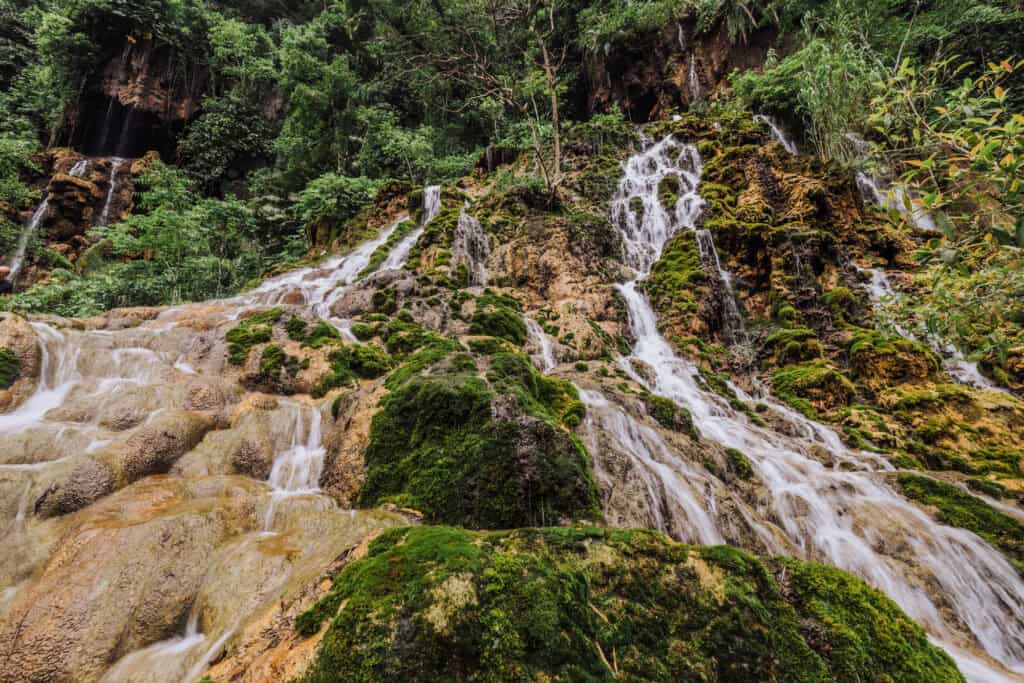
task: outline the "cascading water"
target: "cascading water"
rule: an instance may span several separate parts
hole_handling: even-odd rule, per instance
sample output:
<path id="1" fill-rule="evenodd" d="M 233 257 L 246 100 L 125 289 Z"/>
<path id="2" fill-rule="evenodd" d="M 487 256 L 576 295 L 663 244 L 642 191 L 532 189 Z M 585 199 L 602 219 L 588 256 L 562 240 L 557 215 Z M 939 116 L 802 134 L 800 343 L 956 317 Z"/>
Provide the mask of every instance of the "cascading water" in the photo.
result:
<path id="1" fill-rule="evenodd" d="M 923 340 L 895 320 L 890 320 L 889 323 L 894 331 L 904 338 L 914 341 L 921 341 L 930 347 L 943 358 L 943 367 L 947 374 L 959 383 L 977 388 L 1008 393 L 1006 389 L 997 385 L 981 372 L 977 363 L 967 360 L 959 349 L 940 340 L 933 335 L 925 334 Z M 898 295 L 892 286 L 890 279 L 884 271 L 877 269 L 857 268 L 870 275 L 868 289 L 873 305 L 878 313 L 885 313 L 887 303 L 896 299 Z"/>
<path id="2" fill-rule="evenodd" d="M 794 553 L 857 573 L 886 593 L 926 628 L 934 639 L 948 646 L 974 680 L 1015 680 L 1009 672 L 1024 673 L 1024 581 L 1000 554 L 973 533 L 941 525 L 892 490 L 876 457 L 844 449 L 836 436 L 828 446 L 842 450 L 842 459 L 855 467 L 829 468 L 813 457 L 810 443 L 753 424 L 718 397 L 701 389 L 695 366 L 677 355 L 658 331 L 654 312 L 637 286 L 656 260 L 668 238 L 679 229 L 694 229 L 703 203 L 697 191 L 702 166 L 696 149 L 667 137 L 628 160 L 611 207 L 611 216 L 623 233 L 627 263 L 635 269 L 637 278 L 619 287 L 627 307 L 635 340 L 632 357 L 623 359 L 623 368 L 644 387 L 689 409 L 703 436 L 747 454 L 768 494 L 759 511 L 764 524 L 776 524 L 788 539 Z M 673 212 L 663 211 L 658 200 L 658 184 L 669 174 L 681 179 L 680 197 Z M 970 644 L 987 655 L 974 660 L 962 650 Z M 633 366 L 639 360 L 654 378 L 648 381 Z"/>
<path id="3" fill-rule="evenodd" d="M 646 507 L 651 511 L 655 527 L 683 541 L 708 545 L 721 544 L 725 541 L 714 520 L 715 497 L 710 491 L 711 483 L 707 474 L 675 457 L 656 431 L 637 422 L 596 392 L 578 388 L 580 398 L 587 408 L 586 426 L 588 439 L 588 448 L 597 466 L 603 455 L 602 448 L 596 435 L 597 427 L 613 437 L 617 451 L 630 459 L 643 482 L 646 495 Z"/>
<path id="4" fill-rule="evenodd" d="M 111 207 L 116 188 L 118 175 L 121 169 L 127 160 L 120 157 L 115 157 L 111 159 L 111 167 L 106 196 L 99 220 L 97 225 L 104 226 L 109 223 Z"/>
<path id="5" fill-rule="evenodd" d="M 467 271 L 470 286 L 482 286 L 487 284 L 486 260 L 490 252 L 490 248 L 488 238 L 478 219 L 468 213 L 469 203 L 466 202 L 461 212 L 453 235 L 452 252 L 453 261 L 465 267 Z"/>
<path id="6" fill-rule="evenodd" d="M 862 195 L 866 200 L 890 210 L 895 210 L 905 217 L 915 227 L 922 230 L 935 231 L 937 227 L 930 213 L 925 208 L 913 206 L 913 196 L 903 187 L 897 184 L 883 190 L 878 181 L 862 172 L 858 172 L 856 176 L 856 183 Z"/>
<path id="7" fill-rule="evenodd" d="M 35 210 L 21 232 L 14 256 L 9 266 L 11 271 L 6 279 L 10 282 L 14 282 L 23 264 L 31 236 L 35 234 L 48 216 L 49 208 L 49 198 L 47 194 Z M 69 175 L 73 177 L 81 177 L 88 168 L 89 159 L 81 159 L 69 170 Z"/>
<path id="8" fill-rule="evenodd" d="M 441 209 L 440 194 L 442 188 L 438 185 L 426 187 L 424 193 L 423 215 L 417 228 L 404 237 L 384 261 L 379 270 L 383 271 L 399 269 L 404 266 L 413 248 L 423 233 L 425 228 L 439 213 Z"/>
<path id="9" fill-rule="evenodd" d="M 546 374 L 554 370 L 558 364 L 556 359 L 551 341 L 538 322 L 528 317 L 524 317 L 529 337 L 539 355 L 540 361 L 539 369 Z"/>
<path id="10" fill-rule="evenodd" d="M 753 117 L 754 121 L 767 125 L 772 133 L 772 137 L 791 155 L 795 155 L 799 153 L 798 147 L 794 140 L 790 138 L 786 131 L 773 118 L 759 114 Z"/>
<path id="11" fill-rule="evenodd" d="M 264 531 L 273 531 L 274 517 L 278 503 L 285 498 L 304 495 L 312 495 L 320 493 L 319 481 L 323 470 L 326 451 L 322 444 L 322 417 L 318 408 L 308 409 L 296 404 L 288 404 L 288 410 L 294 412 L 294 419 L 290 446 L 281 453 L 275 456 L 269 480 L 272 491 L 271 500 L 265 518 Z"/>
<path id="12" fill-rule="evenodd" d="M 699 76 L 697 69 L 696 58 L 695 54 L 691 52 L 688 71 L 687 84 L 691 100 L 691 102 L 697 102 L 703 99 L 703 91 Z"/>
<path id="13" fill-rule="evenodd" d="M 0 414 L 0 488 L 11 503 L 5 510 L 11 533 L 3 539 L 8 550 L 28 548 L 50 524 L 40 519 L 39 502 L 55 484 L 61 485 L 83 464 L 121 458 L 138 431 L 193 402 L 212 398 L 227 385 L 207 384 L 219 371 L 224 359 L 209 350 L 198 331 L 186 321 L 199 315 L 211 334 L 222 338 L 226 327 L 252 307 L 277 303 L 298 289 L 305 305 L 322 315 L 347 286 L 355 282 L 375 252 L 395 230 L 397 222 L 344 257 L 273 280 L 253 292 L 230 300 L 169 308 L 152 320 L 136 320 L 125 328 L 79 329 L 40 322 L 30 323 L 39 341 L 39 379 L 35 391 L 10 413 Z M 243 606 L 238 599 L 205 607 L 201 618 L 196 607 L 179 636 L 145 646 L 120 658 L 105 680 L 175 682 L 197 680 L 252 611 L 264 600 L 281 594 L 290 578 L 312 567 L 320 571 L 341 551 L 337 543 L 350 532 L 356 542 L 391 514 L 340 509 L 318 486 L 324 466 L 324 405 L 283 400 L 243 412 L 266 432 L 274 449 L 266 488 L 234 474 L 206 470 L 223 451 L 219 438 L 237 429 L 214 430 L 192 453 L 214 451 L 214 461 L 200 460 L 196 471 L 171 472 L 169 477 L 147 477 L 127 487 L 148 502 L 140 508 L 118 508 L 103 514 L 98 533 L 119 534 L 120 520 L 107 531 L 106 520 L 142 514 L 142 519 L 123 528 L 172 525 L 184 515 L 197 522 L 210 512 L 212 492 L 225 485 L 229 492 L 215 514 L 223 528 L 238 524 L 224 571 L 244 583 L 241 594 L 259 602 Z M 19 551 L 0 563 L 0 612 L 27 610 L 25 592 L 34 590 L 35 555 Z M 186 513 L 152 506 L 145 497 L 145 486 L 155 487 L 161 497 L 192 486 Z M 232 502 L 251 495 L 242 518 L 229 518 Z M 428 189 L 424 223 L 437 214 L 436 192 Z M 215 582 L 212 596 L 225 588 Z M 237 605 L 237 612 L 226 611 L 225 605 Z"/>

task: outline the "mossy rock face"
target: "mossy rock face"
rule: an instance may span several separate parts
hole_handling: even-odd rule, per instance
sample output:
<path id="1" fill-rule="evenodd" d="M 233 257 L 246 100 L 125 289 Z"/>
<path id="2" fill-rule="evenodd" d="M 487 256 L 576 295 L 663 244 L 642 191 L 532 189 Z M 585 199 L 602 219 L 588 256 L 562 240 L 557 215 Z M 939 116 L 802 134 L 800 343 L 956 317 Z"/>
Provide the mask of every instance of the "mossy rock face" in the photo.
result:
<path id="1" fill-rule="evenodd" d="M 564 426 L 579 424 L 583 409 L 571 384 L 542 376 L 519 354 L 500 352 L 490 358 L 490 372 L 481 377 L 472 358 L 435 345 L 416 354 L 387 381 L 392 393 L 384 398 L 372 422 L 369 447 L 365 451 L 367 475 L 361 491 L 361 503 L 369 505 L 391 502 L 421 510 L 429 521 L 459 524 L 475 528 L 503 528 L 601 517 L 585 448 Z"/>
<path id="2" fill-rule="evenodd" d="M 700 318 L 701 304 L 708 292 L 708 278 L 703 268 L 693 231 L 684 230 L 675 235 L 666 245 L 660 259 L 654 264 L 648 277 L 643 281 L 642 286 L 658 316 L 661 324 L 670 336 L 688 336 L 706 331 L 706 326 Z"/>
<path id="3" fill-rule="evenodd" d="M 774 388 L 779 397 L 808 416 L 816 416 L 818 411 L 829 412 L 849 405 L 855 394 L 855 389 L 852 383 L 836 369 L 823 362 L 811 362 L 798 365 L 791 365 L 774 373 L 772 378 Z"/>
<path id="4" fill-rule="evenodd" d="M 18 378 L 20 374 L 21 362 L 17 355 L 9 349 L 0 347 L 0 389 L 5 390 L 11 387 Z"/>
<path id="5" fill-rule="evenodd" d="M 801 683 L 836 681 L 964 681 L 950 657 L 929 643 L 922 629 L 903 614 L 893 602 L 858 579 L 839 570 L 793 560 L 763 560 L 729 547 L 703 548 L 674 543 L 656 532 L 583 528 L 541 529 L 478 533 L 444 526 L 388 530 L 371 544 L 368 556 L 347 566 L 336 578 L 331 592 L 296 622 L 301 633 L 312 634 L 329 621 L 317 658 L 302 680 L 306 683 L 393 681 L 658 681 L 782 681 Z"/>
<path id="6" fill-rule="evenodd" d="M 857 336 L 850 348 L 850 367 L 855 377 L 869 385 L 887 385 L 915 382 L 935 378 L 941 367 L 941 361 L 935 353 L 920 343 L 902 338 L 891 338 L 875 333 L 870 333 Z"/>

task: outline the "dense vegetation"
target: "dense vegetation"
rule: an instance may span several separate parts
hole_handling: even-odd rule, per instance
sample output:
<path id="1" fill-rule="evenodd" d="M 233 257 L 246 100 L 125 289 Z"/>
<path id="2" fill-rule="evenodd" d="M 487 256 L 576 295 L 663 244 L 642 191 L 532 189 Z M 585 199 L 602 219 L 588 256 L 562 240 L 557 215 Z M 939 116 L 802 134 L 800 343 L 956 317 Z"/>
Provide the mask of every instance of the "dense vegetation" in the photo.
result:
<path id="1" fill-rule="evenodd" d="M 496 4 L 480 0 L 263 3 L 208 0 L 48 0 L 2 0 L 0 46 L 0 254 L 13 252 L 19 215 L 37 199 L 41 148 L 73 139 L 79 107 L 102 67 L 128 44 L 145 40 L 174 52 L 170 82 L 202 103 L 174 139 L 176 172 L 156 170 L 128 227 L 112 227 L 115 248 L 104 266 L 83 274 L 60 263 L 53 280 L 13 306 L 81 315 L 112 306 L 202 299 L 234 291 L 278 261 L 294 259 L 323 239 L 323 222 L 342 226 L 392 178 L 419 185 L 467 174 L 486 146 L 519 150 L 536 158 L 536 173 L 550 192 L 563 181 L 564 131 L 595 113 L 585 107 L 594 61 L 650 40 L 679 21 L 698 34 L 721 30 L 740 43 L 760 32 L 797 36 L 785 55 L 771 54 L 764 71 L 738 73 L 730 106 L 748 107 L 782 117 L 824 157 L 851 160 L 864 153 L 847 134 L 859 131 L 875 145 L 871 160 L 894 174 L 913 172 L 928 206 L 947 208 L 952 232 L 929 252 L 938 258 L 939 291 L 966 290 L 956 305 L 930 300 L 920 313 L 924 323 L 955 335 L 962 346 L 993 361 L 1015 342 L 1016 329 L 978 315 L 971 303 L 987 285 L 976 274 L 996 263 L 1004 292 L 1020 289 L 1018 262 L 1000 252 L 999 243 L 1019 244 L 1024 236 L 1019 210 L 1021 189 L 1020 74 L 1013 61 L 1024 14 L 1009 0 L 943 0 L 912 8 L 882 0 L 858 4 L 775 0 L 763 3 L 678 0 L 585 3 L 572 0 L 525 0 Z M 992 233 L 999 241 L 978 243 L 978 230 Z M 146 253 L 145 265 L 126 265 Z"/>
<path id="2" fill-rule="evenodd" d="M 826 681 L 891 680 L 962 681 L 954 665 L 888 598 L 839 570 L 790 560 L 763 561 L 729 547 L 696 548 L 672 543 L 659 533 L 581 528 L 524 530 L 481 534 L 441 526 L 390 530 L 374 541 L 366 558 L 346 566 L 325 598 L 298 619 L 299 631 L 310 635 L 329 623 L 318 658 L 303 681 L 576 680 L 600 681 L 745 680 Z"/>

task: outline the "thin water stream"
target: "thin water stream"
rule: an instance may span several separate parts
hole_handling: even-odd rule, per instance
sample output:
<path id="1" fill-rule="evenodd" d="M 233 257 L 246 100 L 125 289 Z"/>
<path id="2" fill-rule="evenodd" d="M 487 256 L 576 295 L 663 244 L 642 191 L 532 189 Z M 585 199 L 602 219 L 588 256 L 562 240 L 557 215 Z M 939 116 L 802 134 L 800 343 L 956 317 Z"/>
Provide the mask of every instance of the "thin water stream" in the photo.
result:
<path id="1" fill-rule="evenodd" d="M 25 225 L 21 232 L 15 253 L 9 266 L 11 271 L 7 277 L 8 282 L 14 282 L 22 267 L 31 237 L 36 234 L 49 213 L 49 197 L 48 192 L 34 211 L 30 219 Z M 89 159 L 80 159 L 69 171 L 69 175 L 73 177 L 81 177 L 88 168 Z"/>

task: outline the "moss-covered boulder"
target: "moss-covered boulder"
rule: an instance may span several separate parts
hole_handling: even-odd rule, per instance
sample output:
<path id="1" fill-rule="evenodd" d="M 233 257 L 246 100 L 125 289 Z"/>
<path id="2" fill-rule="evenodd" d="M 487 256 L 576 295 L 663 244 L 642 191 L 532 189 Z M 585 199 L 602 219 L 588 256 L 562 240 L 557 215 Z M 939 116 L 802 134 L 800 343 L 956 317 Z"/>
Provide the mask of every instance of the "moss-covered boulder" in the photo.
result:
<path id="1" fill-rule="evenodd" d="M 774 373 L 772 377 L 773 387 L 780 398 L 808 416 L 814 417 L 820 412 L 827 413 L 849 405 L 855 394 L 855 387 L 842 373 L 824 361 L 813 361 L 806 363 L 788 366 Z"/>
<path id="2" fill-rule="evenodd" d="M 903 383 L 910 383 L 935 378 L 941 367 L 941 361 L 937 355 L 923 344 L 900 337 L 888 337 L 872 332 L 856 336 L 849 350 L 850 367 L 854 377 L 868 386 L 886 386 Z"/>
<path id="3" fill-rule="evenodd" d="M 393 392 L 382 400 L 380 412 L 373 418 L 369 445 L 365 452 L 367 472 L 360 499 L 366 505 L 390 502 L 421 510 L 429 521 L 459 524 L 475 528 L 505 528 L 578 519 L 600 519 L 596 490 L 590 476 L 588 455 L 580 442 L 567 428 L 579 423 L 583 408 L 571 384 L 541 376 L 523 356 L 502 351 L 489 358 L 490 370 L 480 373 L 472 357 L 440 347 L 428 347 L 412 358 L 387 381 Z"/>
<path id="4" fill-rule="evenodd" d="M 659 533 L 588 528 L 538 529 L 483 533 L 443 527 L 388 530 L 372 543 L 367 556 L 343 569 L 329 594 L 296 622 L 300 632 L 310 635 L 328 624 L 317 658 L 303 679 L 305 683 L 369 681 L 753 681 L 964 681 L 946 653 L 928 643 L 925 633 L 890 600 L 859 579 L 835 569 L 793 560 L 763 560 L 729 547 L 703 548 L 674 543 Z"/>

